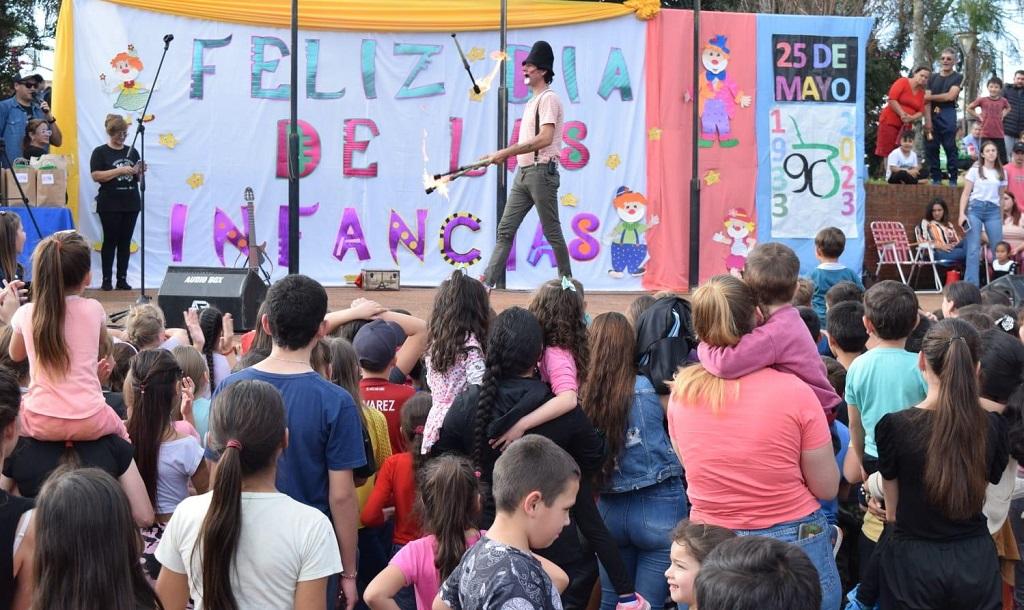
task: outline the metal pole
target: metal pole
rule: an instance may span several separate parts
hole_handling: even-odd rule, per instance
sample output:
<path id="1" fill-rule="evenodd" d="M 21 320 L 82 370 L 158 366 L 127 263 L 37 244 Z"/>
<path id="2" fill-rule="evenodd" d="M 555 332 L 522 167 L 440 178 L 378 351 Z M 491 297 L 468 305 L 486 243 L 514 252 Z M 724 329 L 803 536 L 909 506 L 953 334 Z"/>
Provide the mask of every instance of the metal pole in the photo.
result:
<path id="1" fill-rule="evenodd" d="M 699 283 L 700 233 L 700 183 L 698 161 L 699 148 L 698 144 L 699 132 L 699 79 L 701 63 L 700 22 L 701 0 L 694 0 L 693 9 L 693 38 L 692 121 L 690 201 L 689 236 L 689 281 L 690 289 L 694 290 Z"/>
<path id="2" fill-rule="evenodd" d="M 291 0 L 291 50 L 290 73 L 290 117 L 288 141 L 288 156 L 289 178 L 288 201 L 288 274 L 299 274 L 299 203 L 300 199 L 299 170 L 299 139 L 297 126 L 298 118 L 297 102 L 298 94 L 298 0 Z"/>
<path id="3" fill-rule="evenodd" d="M 506 78 L 506 58 L 500 62 L 499 77 L 497 117 L 497 151 L 508 146 L 508 92 Z M 497 167 L 496 206 L 496 218 L 500 219 L 503 215 L 507 199 L 507 165 L 503 164 Z M 504 53 L 507 49 L 507 0 L 500 0 L 500 22 L 499 27 L 500 51 Z M 505 285 L 505 274 L 503 270 L 496 278 L 492 278 L 498 288 L 504 289 Z M 495 224 L 495 233 L 498 228 Z"/>

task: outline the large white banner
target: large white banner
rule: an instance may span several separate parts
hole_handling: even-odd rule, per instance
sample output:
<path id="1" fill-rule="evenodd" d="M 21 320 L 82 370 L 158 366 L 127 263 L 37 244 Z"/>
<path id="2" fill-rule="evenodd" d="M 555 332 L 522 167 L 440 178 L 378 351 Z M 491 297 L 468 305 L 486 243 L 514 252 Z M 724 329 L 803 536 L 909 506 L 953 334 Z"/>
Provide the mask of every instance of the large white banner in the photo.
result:
<path id="1" fill-rule="evenodd" d="M 436 285 L 456 266 L 468 266 L 469 274 L 482 274 L 494 244 L 496 167 L 451 182 L 446 193 L 424 193 L 424 177 L 474 160 L 496 149 L 498 68 L 496 31 L 458 34 L 483 94 L 475 95 L 448 33 L 372 33 L 301 31 L 299 54 L 299 116 L 302 133 L 300 270 L 331 286 L 362 269 L 400 269 L 404 285 Z M 93 212 L 97 185 L 88 177 L 90 151 L 108 140 L 102 125 L 108 112 L 132 116 L 131 142 L 145 100 L 152 95 L 146 132 L 147 181 L 146 284 L 158 286 L 168 265 L 243 266 L 248 240 L 266 244 L 275 279 L 287 270 L 287 146 L 289 35 L 284 29 L 196 20 L 125 8 L 97 0 L 75 0 L 75 80 L 79 129 L 80 229 L 97 243 L 102 239 L 99 219 Z M 588 289 L 640 290 L 637 266 L 612 274 L 612 245 L 628 243 L 632 259 L 645 248 L 643 226 L 627 224 L 646 190 L 644 72 L 645 24 L 630 16 L 602 22 L 509 32 L 510 134 L 514 139 L 528 94 L 518 68 L 536 39 L 549 40 L 555 52 L 554 87 L 565 108 L 559 211 L 575 274 Z M 554 256 L 532 211 L 521 227 L 509 264 L 508 287 L 529 288 L 557 275 Z M 255 236 L 249 236 L 242 194 L 247 185 L 255 192 Z M 175 34 L 155 90 L 152 85 L 167 33 Z M 129 281 L 138 281 L 139 256 L 133 253 Z"/>

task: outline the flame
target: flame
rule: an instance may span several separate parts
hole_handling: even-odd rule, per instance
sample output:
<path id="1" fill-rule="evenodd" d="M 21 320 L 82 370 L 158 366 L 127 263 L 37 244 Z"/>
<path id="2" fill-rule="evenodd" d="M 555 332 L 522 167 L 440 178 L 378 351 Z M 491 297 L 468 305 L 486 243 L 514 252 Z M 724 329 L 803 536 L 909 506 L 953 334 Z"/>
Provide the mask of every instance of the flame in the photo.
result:
<path id="1" fill-rule="evenodd" d="M 449 199 L 448 184 L 450 177 L 444 176 L 435 180 L 428 170 L 429 158 L 427 152 L 427 132 L 424 128 L 422 142 L 422 155 L 424 164 L 423 175 L 423 184 L 425 191 L 432 188 L 446 199 Z"/>
<path id="2" fill-rule="evenodd" d="M 477 84 L 480 89 L 480 94 L 476 94 L 472 88 L 469 89 L 469 97 L 471 101 L 482 101 L 486 93 L 491 89 L 493 81 L 496 78 L 500 68 L 500 59 L 494 65 L 489 73 L 477 81 Z"/>

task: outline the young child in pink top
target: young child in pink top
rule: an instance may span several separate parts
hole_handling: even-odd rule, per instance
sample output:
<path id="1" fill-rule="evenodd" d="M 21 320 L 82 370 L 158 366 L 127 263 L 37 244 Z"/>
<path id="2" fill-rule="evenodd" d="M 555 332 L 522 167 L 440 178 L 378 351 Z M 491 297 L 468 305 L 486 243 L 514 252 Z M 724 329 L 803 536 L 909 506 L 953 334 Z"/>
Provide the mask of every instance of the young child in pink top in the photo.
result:
<path id="1" fill-rule="evenodd" d="M 752 332 L 743 336 L 739 343 L 732 347 L 713 347 L 703 342 L 698 345 L 698 357 L 704 368 L 717 377 L 735 379 L 767 367 L 795 375 L 811 387 L 825 412 L 830 425 L 834 418 L 836 409 L 842 401 L 829 382 L 824 364 L 818 355 L 817 348 L 798 312 L 790 303 L 797 287 L 800 262 L 791 248 L 778 243 L 764 243 L 755 247 L 748 256 L 743 279 L 757 296 L 765 321 Z"/>
<path id="2" fill-rule="evenodd" d="M 582 283 L 564 276 L 561 280 L 551 280 L 543 284 L 537 291 L 529 306 L 529 311 L 538 319 L 544 334 L 544 347 L 538 367 L 542 380 L 549 384 L 555 397 L 521 419 L 493 443 L 496 448 L 502 449 L 531 429 L 571 411 L 577 404 L 579 389 L 586 377 L 589 358 L 589 345 L 585 318 L 586 314 Z"/>
<path id="3" fill-rule="evenodd" d="M 12 319 L 11 358 L 16 361 L 29 360 L 30 384 L 24 399 L 22 414 L 22 434 L 36 439 L 53 441 L 70 440 L 82 441 L 95 440 L 112 433 L 128 438 L 124 423 L 106 403 L 97 373 L 101 338 L 106 332 L 104 310 L 98 301 L 81 297 L 82 292 L 91 282 L 91 253 L 87 242 L 75 231 L 55 233 L 38 244 L 33 255 L 33 302 L 20 307 Z"/>
<path id="4" fill-rule="evenodd" d="M 457 566 L 465 550 L 477 542 L 485 534 L 474 526 L 479 510 L 478 482 L 471 463 L 467 459 L 449 454 L 431 460 L 425 465 L 418 496 L 418 505 L 421 516 L 423 531 L 430 534 L 409 542 L 393 557 L 389 565 L 374 578 L 364 593 L 364 601 L 372 608 L 384 608 L 405 587 L 413 585 L 417 610 L 429 610 L 442 582 Z"/>

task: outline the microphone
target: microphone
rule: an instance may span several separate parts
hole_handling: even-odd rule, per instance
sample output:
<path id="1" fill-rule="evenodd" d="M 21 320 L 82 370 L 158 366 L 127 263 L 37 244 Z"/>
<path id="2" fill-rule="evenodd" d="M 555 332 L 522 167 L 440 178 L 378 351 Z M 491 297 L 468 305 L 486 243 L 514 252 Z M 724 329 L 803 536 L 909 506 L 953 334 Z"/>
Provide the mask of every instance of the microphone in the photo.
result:
<path id="1" fill-rule="evenodd" d="M 451 35 L 454 41 L 461 58 L 464 68 L 469 75 L 472 83 L 474 94 L 480 95 L 481 91 L 474 78 L 468 61 L 454 32 Z"/>
<path id="2" fill-rule="evenodd" d="M 165 50 L 168 48 L 171 42 L 174 38 L 174 34 L 167 34 L 163 37 L 163 41 L 165 45 Z"/>

